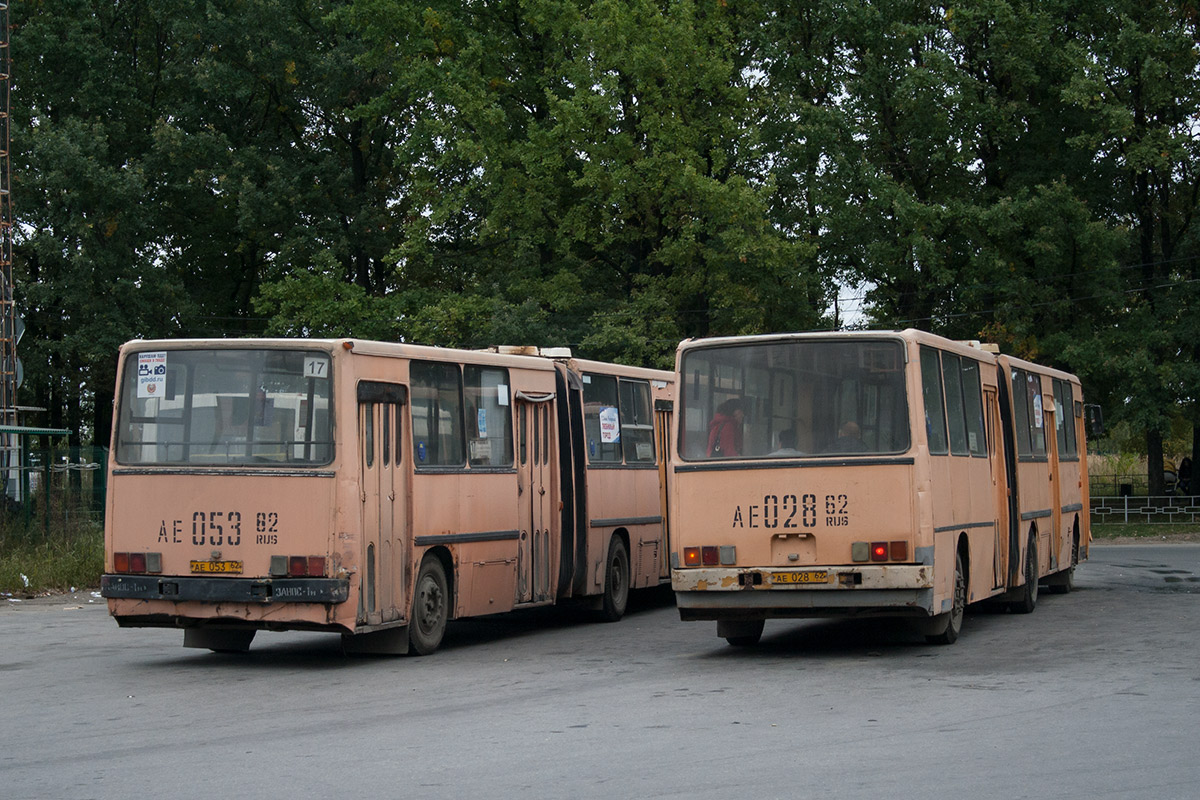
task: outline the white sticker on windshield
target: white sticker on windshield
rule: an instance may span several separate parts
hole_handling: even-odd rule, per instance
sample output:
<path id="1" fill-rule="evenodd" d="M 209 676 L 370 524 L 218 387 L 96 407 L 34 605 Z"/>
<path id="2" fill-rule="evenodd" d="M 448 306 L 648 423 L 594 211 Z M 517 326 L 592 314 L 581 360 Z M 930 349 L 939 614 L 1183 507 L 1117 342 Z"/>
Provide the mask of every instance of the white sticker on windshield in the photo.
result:
<path id="1" fill-rule="evenodd" d="M 167 352 L 139 353 L 137 364 L 137 397 L 141 399 L 145 398 L 164 397 L 166 393 Z"/>

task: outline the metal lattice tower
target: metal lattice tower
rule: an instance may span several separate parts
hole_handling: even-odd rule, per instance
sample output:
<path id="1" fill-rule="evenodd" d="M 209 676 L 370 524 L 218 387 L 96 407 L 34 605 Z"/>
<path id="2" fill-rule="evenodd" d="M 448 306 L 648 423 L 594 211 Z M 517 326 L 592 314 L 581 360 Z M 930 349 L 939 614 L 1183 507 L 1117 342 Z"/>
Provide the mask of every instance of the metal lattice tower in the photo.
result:
<path id="1" fill-rule="evenodd" d="M 0 0 L 0 79 L 4 83 L 0 88 L 0 425 L 17 425 L 16 391 L 18 363 L 16 350 L 17 338 L 17 316 L 14 302 L 12 261 L 13 247 L 10 146 L 10 94 L 11 72 L 9 13 L 9 1 Z"/>

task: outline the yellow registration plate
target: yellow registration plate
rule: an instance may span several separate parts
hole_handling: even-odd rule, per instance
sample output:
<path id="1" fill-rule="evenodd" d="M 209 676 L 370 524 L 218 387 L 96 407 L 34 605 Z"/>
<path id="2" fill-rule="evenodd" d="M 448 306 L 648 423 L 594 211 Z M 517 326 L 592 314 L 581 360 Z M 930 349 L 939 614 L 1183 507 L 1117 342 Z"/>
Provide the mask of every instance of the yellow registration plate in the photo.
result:
<path id="1" fill-rule="evenodd" d="M 243 571 L 243 561 L 196 561 L 194 560 L 190 562 L 190 569 L 191 573 L 202 573 L 241 574 Z"/>
<path id="2" fill-rule="evenodd" d="M 812 571 L 792 572 L 775 572 L 771 574 L 771 582 L 774 584 L 815 584 L 828 582 L 828 572 L 824 570 L 816 570 Z"/>

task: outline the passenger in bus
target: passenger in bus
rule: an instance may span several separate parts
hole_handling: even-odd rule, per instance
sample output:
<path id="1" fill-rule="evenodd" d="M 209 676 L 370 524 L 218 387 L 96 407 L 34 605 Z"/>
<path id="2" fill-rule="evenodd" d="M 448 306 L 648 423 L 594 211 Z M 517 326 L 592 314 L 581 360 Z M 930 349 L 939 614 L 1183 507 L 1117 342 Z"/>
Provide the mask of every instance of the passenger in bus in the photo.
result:
<path id="1" fill-rule="evenodd" d="M 744 409 L 742 399 L 732 398 L 719 405 L 710 423 L 707 450 L 708 457 L 718 458 L 723 457 L 736 457 L 742 454 Z"/>
<path id="2" fill-rule="evenodd" d="M 796 449 L 797 437 L 795 430 L 789 428 L 782 431 L 778 434 L 778 439 L 779 447 L 768 455 L 778 457 L 799 456 L 805 455 L 802 452 Z"/>
<path id="3" fill-rule="evenodd" d="M 838 437 L 834 444 L 834 451 L 840 453 L 868 452 L 869 448 L 861 437 L 861 429 L 855 421 L 846 421 L 839 430 Z"/>

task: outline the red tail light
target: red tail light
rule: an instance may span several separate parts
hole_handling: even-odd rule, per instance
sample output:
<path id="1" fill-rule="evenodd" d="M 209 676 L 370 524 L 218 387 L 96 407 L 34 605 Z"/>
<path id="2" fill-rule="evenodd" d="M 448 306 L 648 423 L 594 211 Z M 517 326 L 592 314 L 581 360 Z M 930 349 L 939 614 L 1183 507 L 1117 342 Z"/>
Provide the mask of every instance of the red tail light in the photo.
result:
<path id="1" fill-rule="evenodd" d="M 892 541 L 890 544 L 890 559 L 893 561 L 907 561 L 907 541 Z"/>
<path id="2" fill-rule="evenodd" d="M 702 548 L 702 562 L 704 566 L 714 566 L 719 564 L 719 548 L 714 546 L 706 546 Z"/>
<path id="3" fill-rule="evenodd" d="M 146 557 L 146 553 L 129 553 L 129 570 L 133 573 L 145 573 L 147 570 Z"/>
<path id="4" fill-rule="evenodd" d="M 292 577 L 302 577 L 307 575 L 307 571 L 308 561 L 307 557 L 301 556 L 289 556 L 288 575 Z"/>
<path id="5" fill-rule="evenodd" d="M 307 558 L 308 564 L 308 570 L 307 574 L 311 577 L 320 577 L 325 575 L 325 556 L 311 556 Z"/>
<path id="6" fill-rule="evenodd" d="M 875 562 L 882 562 L 888 560 L 889 552 L 889 544 L 886 542 L 874 542 L 871 546 L 871 560 Z"/>
<path id="7" fill-rule="evenodd" d="M 701 564 L 701 551 L 699 547 L 688 547 L 684 549 L 684 565 L 689 567 L 700 566 Z"/>
<path id="8" fill-rule="evenodd" d="M 113 566 L 114 572 L 121 573 L 126 573 L 130 572 L 130 553 L 113 553 Z"/>

